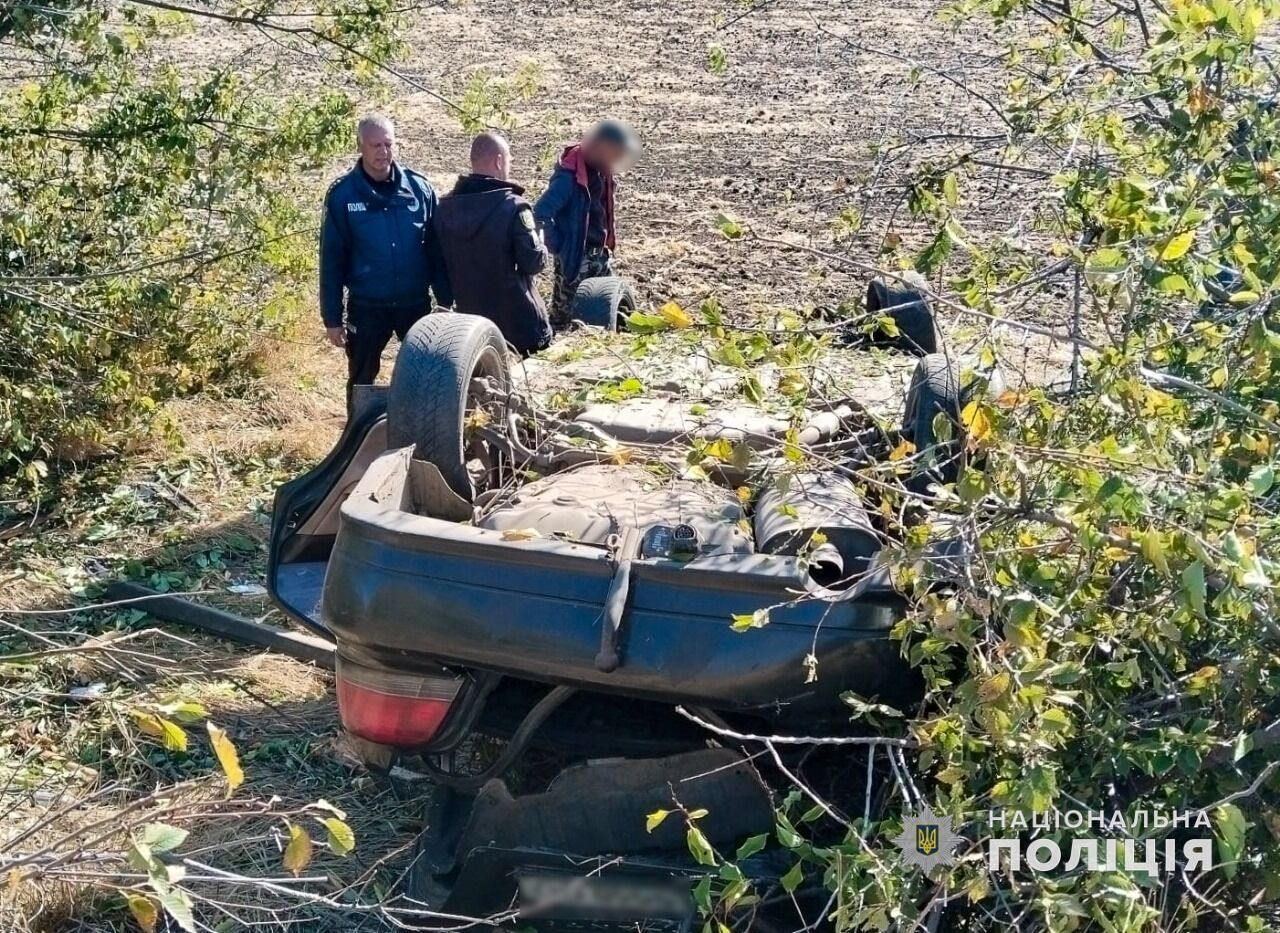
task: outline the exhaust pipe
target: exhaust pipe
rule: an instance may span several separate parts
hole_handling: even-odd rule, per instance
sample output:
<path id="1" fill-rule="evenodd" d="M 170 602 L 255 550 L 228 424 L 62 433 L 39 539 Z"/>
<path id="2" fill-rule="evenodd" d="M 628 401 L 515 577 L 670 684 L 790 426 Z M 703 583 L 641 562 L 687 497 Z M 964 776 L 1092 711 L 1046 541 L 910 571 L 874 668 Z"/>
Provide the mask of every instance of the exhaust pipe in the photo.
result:
<path id="1" fill-rule="evenodd" d="M 820 532 L 827 540 L 808 552 L 810 576 L 821 586 L 833 587 L 864 569 L 881 545 L 853 481 L 838 475 L 803 473 L 784 478 L 761 496 L 754 513 L 753 526 L 758 552 L 792 556 L 799 554 L 810 543 L 815 532 Z"/>

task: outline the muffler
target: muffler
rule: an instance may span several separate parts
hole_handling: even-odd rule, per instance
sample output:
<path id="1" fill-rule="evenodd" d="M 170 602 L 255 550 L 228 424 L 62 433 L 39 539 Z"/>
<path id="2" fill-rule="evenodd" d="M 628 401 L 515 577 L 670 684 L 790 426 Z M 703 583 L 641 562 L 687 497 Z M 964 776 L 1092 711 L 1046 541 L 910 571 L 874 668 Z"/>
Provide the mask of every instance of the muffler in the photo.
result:
<path id="1" fill-rule="evenodd" d="M 833 587 L 843 582 L 852 583 L 855 575 L 864 570 L 880 547 L 880 540 L 872 525 L 854 483 L 846 477 L 827 474 L 804 473 L 782 477 L 760 497 L 755 509 L 753 525 L 757 550 L 762 553 L 793 556 L 799 554 L 812 540 L 814 533 L 820 533 L 826 539 L 808 552 L 810 576 L 821 586 Z"/>

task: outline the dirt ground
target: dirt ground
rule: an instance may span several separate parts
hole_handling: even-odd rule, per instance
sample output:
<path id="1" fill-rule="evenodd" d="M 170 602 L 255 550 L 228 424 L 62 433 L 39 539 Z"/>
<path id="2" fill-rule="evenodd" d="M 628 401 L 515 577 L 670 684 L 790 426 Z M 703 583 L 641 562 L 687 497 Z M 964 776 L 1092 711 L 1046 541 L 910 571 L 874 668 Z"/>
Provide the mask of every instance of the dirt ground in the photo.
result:
<path id="1" fill-rule="evenodd" d="M 754 9 L 722 0 L 533 3 L 472 0 L 416 13 L 409 58 L 398 67 L 412 81 L 454 97 L 482 69 L 499 78 L 523 66 L 539 78 L 531 100 L 513 105 L 514 174 L 537 196 L 555 152 L 599 116 L 621 117 L 636 126 L 646 151 L 621 189 L 619 266 L 647 304 L 675 301 L 689 308 L 714 295 L 731 315 L 764 319 L 787 308 L 832 307 L 863 294 L 868 275 L 834 267 L 781 241 L 893 269 L 920 246 L 924 234 L 907 215 L 903 182 L 910 168 L 1002 127 L 962 86 L 990 81 L 986 36 L 943 31 L 931 0 L 882 5 L 765 0 Z M 140 765 L 129 727 L 131 711 L 177 697 L 202 704 L 238 744 L 248 777 L 243 792 L 288 811 L 322 798 L 343 809 L 357 834 L 357 851 L 344 859 L 320 852 L 315 867 L 345 899 L 393 889 L 424 812 L 422 787 L 379 784 L 354 765 L 338 742 L 328 675 L 284 659 L 241 651 L 189 633 L 148 633 L 153 621 L 133 606 L 43 619 L 51 628 L 73 626 L 87 634 L 140 632 L 136 653 L 91 668 L 41 661 L 4 689 L 10 700 L 17 691 L 34 726 L 0 735 L 6 773 L 0 799 L 12 825 L 23 826 L 74 796 L 115 788 L 94 806 L 120 805 L 136 786 L 191 780 L 209 800 L 221 797 L 216 765 L 206 751 L 173 759 L 144 740 Z M 173 590 L 196 590 L 243 613 L 278 619 L 261 594 L 271 491 L 327 453 L 343 422 L 341 354 L 321 344 L 316 325 L 267 348 L 261 385 L 248 399 L 188 399 L 170 406 L 180 445 L 142 455 L 98 509 L 39 535 L 0 543 L 5 607 L 38 609 L 92 597 L 96 578 L 128 565 L 142 581 Z M 446 189 L 463 166 L 468 138 L 453 113 L 427 94 L 393 78 L 384 107 L 398 122 L 403 160 Z M 117 901 L 98 899 L 78 875 L 59 888 L 9 896 L 0 908 L 3 929 L 99 930 L 132 928 Z M 978 168 L 964 212 L 965 223 L 987 235 L 1028 236 L 1023 212 L 1037 192 L 1035 175 Z M 232 886 L 216 896 L 270 931 L 306 917 L 307 929 L 385 929 L 377 918 L 311 906 L 299 915 L 288 898 L 254 900 Z M 233 845 L 225 838 L 208 840 L 209 856 L 246 873 L 279 873 L 283 819 L 263 819 Z M 1004 334 L 1022 363 L 1060 367 L 1064 348 L 1027 344 L 1015 332 Z M 895 406 L 904 370 L 871 362 L 886 411 Z M 981 334 L 968 320 L 949 319 L 946 327 L 958 350 L 970 349 Z M 716 227 L 725 214 L 751 231 L 731 242 Z M 104 683 L 103 699 L 72 701 L 75 689 Z M 1040 323 L 1063 326 L 1064 307 L 1038 309 Z M 210 928 L 240 929 L 220 914 Z M 843 212 L 861 223 L 834 224 Z M 316 204 L 328 179 L 316 178 Z M 710 66 L 723 49 L 723 72 Z"/>

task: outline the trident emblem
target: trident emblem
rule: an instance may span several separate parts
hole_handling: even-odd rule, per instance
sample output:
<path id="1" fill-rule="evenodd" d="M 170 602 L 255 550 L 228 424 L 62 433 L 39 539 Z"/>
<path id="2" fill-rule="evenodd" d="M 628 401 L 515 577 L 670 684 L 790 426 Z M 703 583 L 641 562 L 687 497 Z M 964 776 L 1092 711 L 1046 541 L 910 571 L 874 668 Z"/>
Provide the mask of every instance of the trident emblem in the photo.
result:
<path id="1" fill-rule="evenodd" d="M 926 824 L 916 826 L 915 845 L 917 852 L 926 856 L 931 856 L 939 847 L 939 832 L 937 824 Z"/>

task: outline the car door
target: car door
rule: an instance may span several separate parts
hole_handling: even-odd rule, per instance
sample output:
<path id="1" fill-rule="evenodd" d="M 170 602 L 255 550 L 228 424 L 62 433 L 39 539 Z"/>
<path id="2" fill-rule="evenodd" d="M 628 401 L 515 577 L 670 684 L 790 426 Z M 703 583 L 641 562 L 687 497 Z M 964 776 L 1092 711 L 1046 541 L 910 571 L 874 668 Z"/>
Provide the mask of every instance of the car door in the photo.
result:
<path id="1" fill-rule="evenodd" d="M 340 507 L 371 462 L 387 450 L 386 412 L 387 394 L 386 386 L 357 386 L 353 398 L 353 412 L 335 447 L 316 468 L 280 486 L 275 495 L 269 544 L 267 585 L 273 601 L 293 620 L 314 632 L 330 637 L 319 612 L 324 576 L 337 531 Z"/>

